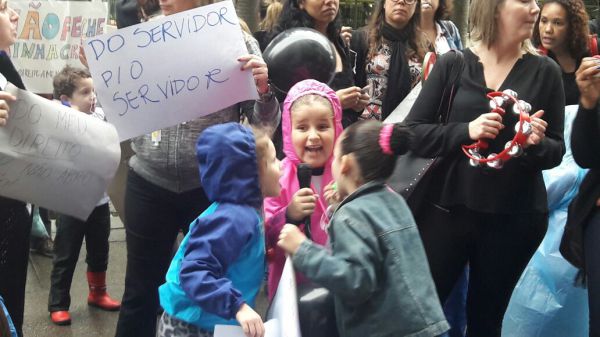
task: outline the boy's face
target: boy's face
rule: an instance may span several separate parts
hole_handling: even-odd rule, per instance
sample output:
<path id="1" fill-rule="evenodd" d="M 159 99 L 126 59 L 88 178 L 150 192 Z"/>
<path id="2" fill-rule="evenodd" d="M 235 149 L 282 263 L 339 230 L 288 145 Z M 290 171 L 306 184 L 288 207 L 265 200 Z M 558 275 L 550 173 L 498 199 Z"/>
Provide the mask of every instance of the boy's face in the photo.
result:
<path id="1" fill-rule="evenodd" d="M 280 164 L 279 160 L 276 157 L 276 152 L 273 143 L 269 139 L 268 144 L 268 150 L 263 159 L 258 163 L 259 167 L 259 176 L 263 197 L 275 197 L 279 196 L 281 187 L 280 188 L 279 180 L 281 175 Z"/>
<path id="2" fill-rule="evenodd" d="M 95 108 L 95 104 L 96 98 L 93 86 L 93 82 L 92 78 L 83 78 L 76 81 L 75 89 L 72 95 L 69 99 L 70 104 L 75 107 L 80 111 L 88 113 L 93 112 Z"/>
<path id="3" fill-rule="evenodd" d="M 304 104 L 292 108 L 291 117 L 292 128 L 291 137 L 292 143 L 297 156 L 304 163 L 308 164 L 313 168 L 319 168 L 323 167 L 332 155 L 333 151 L 335 132 L 333 118 L 333 113 L 331 107 L 319 102 L 315 102 L 310 105 Z"/>

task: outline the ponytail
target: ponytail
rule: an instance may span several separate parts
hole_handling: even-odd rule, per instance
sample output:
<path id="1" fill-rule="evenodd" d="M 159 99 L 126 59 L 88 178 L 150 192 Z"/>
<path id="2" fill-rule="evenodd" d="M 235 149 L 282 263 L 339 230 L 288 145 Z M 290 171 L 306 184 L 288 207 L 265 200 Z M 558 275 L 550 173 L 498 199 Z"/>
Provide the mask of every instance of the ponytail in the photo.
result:
<path id="1" fill-rule="evenodd" d="M 406 126 L 399 124 L 383 124 L 377 121 L 371 120 L 353 124 L 344 131 L 344 136 L 341 142 L 341 151 L 343 155 L 353 153 L 361 170 L 362 176 L 365 182 L 376 180 L 384 180 L 391 176 L 394 169 L 397 157 L 404 154 L 409 150 L 412 137 L 410 130 Z"/>

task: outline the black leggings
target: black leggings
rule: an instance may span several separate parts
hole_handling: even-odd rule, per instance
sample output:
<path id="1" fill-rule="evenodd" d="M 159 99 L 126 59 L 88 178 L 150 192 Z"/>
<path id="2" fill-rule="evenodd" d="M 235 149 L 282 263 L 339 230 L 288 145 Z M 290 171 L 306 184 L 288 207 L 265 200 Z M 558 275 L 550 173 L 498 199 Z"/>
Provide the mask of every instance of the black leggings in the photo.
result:
<path id="1" fill-rule="evenodd" d="M 25 298 L 25 289 L 27 274 L 29 247 L 29 240 L 32 224 L 32 219 L 24 204 L 13 200 L 0 197 L 0 295 L 4 298 L 6 307 L 19 335 L 22 336 L 22 332 Z"/>
<path id="2" fill-rule="evenodd" d="M 478 212 L 462 207 L 453 208 L 449 210 L 432 204 L 423 205 L 416 218 L 428 258 L 432 274 L 441 302 L 445 302 L 466 264 L 469 263 L 470 269 L 467 302 L 467 337 L 500 337 L 502 320 L 514 288 L 520 276 L 534 252 L 541 242 L 547 229 L 547 214 L 534 213 L 520 214 L 491 214 Z"/>

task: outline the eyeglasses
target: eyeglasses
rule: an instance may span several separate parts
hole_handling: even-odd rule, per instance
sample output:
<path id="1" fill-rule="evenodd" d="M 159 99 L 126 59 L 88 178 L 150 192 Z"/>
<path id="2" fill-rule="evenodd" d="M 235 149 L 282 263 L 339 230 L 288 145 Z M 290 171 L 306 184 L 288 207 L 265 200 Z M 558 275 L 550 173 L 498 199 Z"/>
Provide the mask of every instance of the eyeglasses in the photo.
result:
<path id="1" fill-rule="evenodd" d="M 402 1 L 407 5 L 413 5 L 415 4 L 417 0 L 389 0 L 394 3 L 400 3 L 398 2 Z"/>

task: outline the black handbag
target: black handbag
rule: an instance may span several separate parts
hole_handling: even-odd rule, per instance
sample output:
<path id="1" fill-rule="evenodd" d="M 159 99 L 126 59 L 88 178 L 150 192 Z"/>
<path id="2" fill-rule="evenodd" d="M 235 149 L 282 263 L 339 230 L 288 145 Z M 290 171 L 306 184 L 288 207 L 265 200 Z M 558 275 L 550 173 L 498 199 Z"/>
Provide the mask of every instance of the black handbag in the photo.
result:
<path id="1" fill-rule="evenodd" d="M 430 158 L 425 158 L 421 157 L 412 151 L 408 151 L 405 155 L 400 156 L 397 160 L 393 173 L 388 180 L 387 183 L 392 189 L 402 195 L 406 200 L 413 213 L 419 208 L 425 198 L 431 178 L 431 174 L 426 174 L 433 169 L 441 158 L 440 157 Z M 461 51 L 452 50 L 455 57 L 450 64 L 451 68 L 449 72 L 437 113 L 439 123 L 447 124 L 454 97 L 460 84 L 460 80 L 464 66 L 464 57 Z"/>

